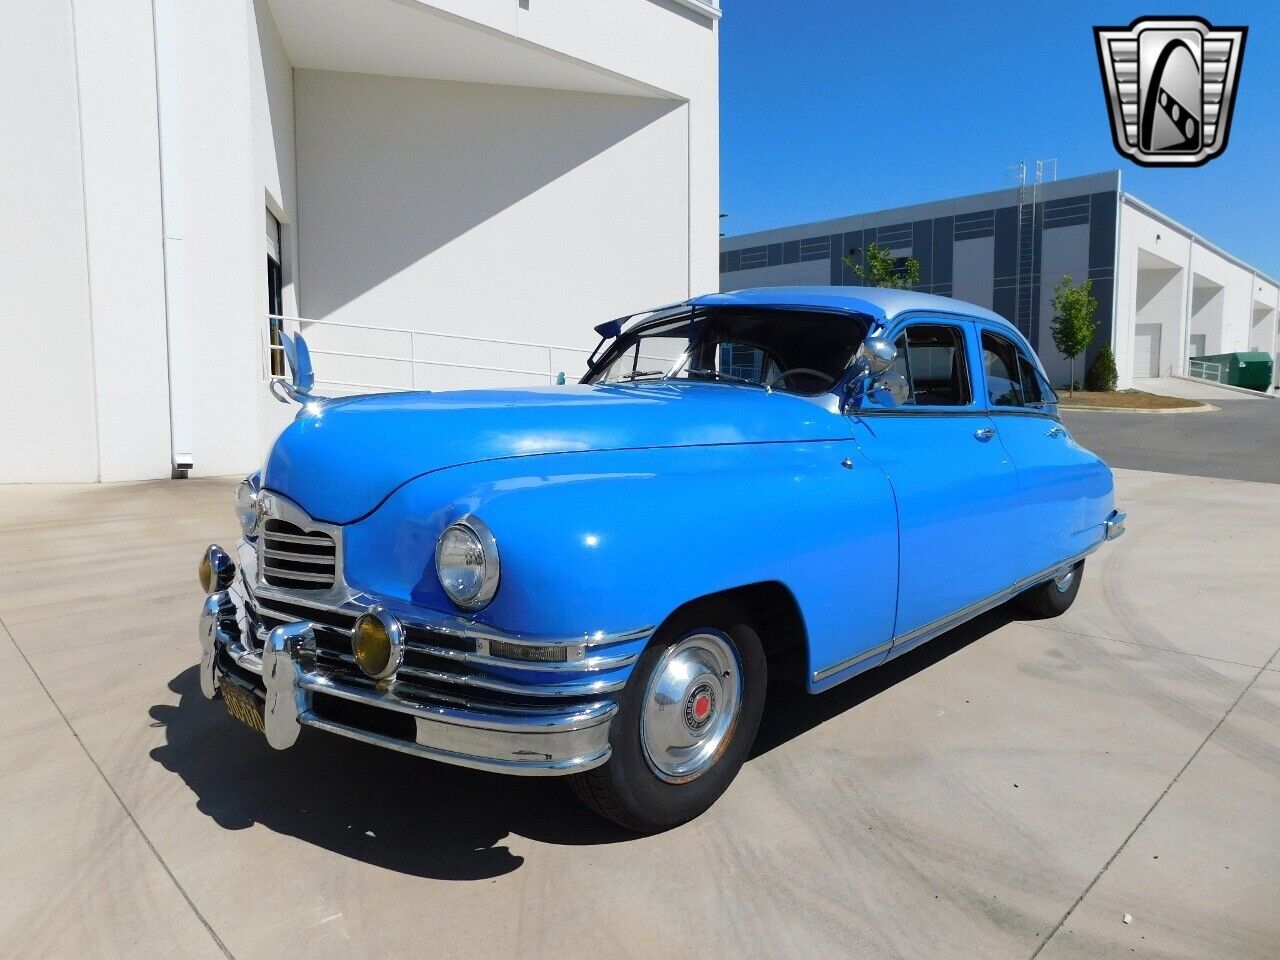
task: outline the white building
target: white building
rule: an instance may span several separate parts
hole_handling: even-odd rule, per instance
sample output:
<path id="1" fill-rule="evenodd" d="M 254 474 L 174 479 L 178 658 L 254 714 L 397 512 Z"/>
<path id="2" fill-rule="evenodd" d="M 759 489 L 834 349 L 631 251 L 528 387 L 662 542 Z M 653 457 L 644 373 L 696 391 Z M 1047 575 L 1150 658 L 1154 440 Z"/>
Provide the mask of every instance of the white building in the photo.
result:
<path id="1" fill-rule="evenodd" d="M 848 254 L 865 261 L 865 250 L 872 242 L 901 258 L 914 257 L 922 268 L 919 289 L 976 303 L 1005 315 L 1027 335 L 1056 383 L 1069 380 L 1068 362 L 1054 347 L 1049 329 L 1053 289 L 1064 275 L 1092 280 L 1100 324 L 1096 341 L 1076 370 L 1078 380 L 1104 342 L 1114 350 L 1121 389 L 1143 378 L 1187 373 L 1192 357 L 1248 350 L 1277 354 L 1280 287 L 1276 281 L 1126 192 L 1118 170 L 725 238 L 721 242 L 721 290 L 784 284 L 853 284 L 858 278 L 843 260 Z"/>
<path id="2" fill-rule="evenodd" d="M 7 4 L 0 16 L 0 154 L 5 172 L 0 297 L 0 482 L 121 480 L 163 477 L 188 464 L 193 475 L 240 474 L 253 469 L 290 412 L 263 389 L 272 363 L 268 313 L 304 318 L 319 378 L 332 388 L 548 383 L 561 370 L 576 375 L 602 319 L 716 289 L 718 218 L 718 0 L 52 0 Z"/>
<path id="3" fill-rule="evenodd" d="M 1273 360 L 1273 385 L 1280 385 L 1280 373 L 1274 363 L 1280 344 L 1277 319 L 1280 314 L 1280 285 L 1268 276 L 1131 195 L 1122 194 L 1118 254 L 1116 323 L 1113 340 L 1118 370 L 1131 371 L 1134 378 L 1187 373 L 1190 358 L 1249 350 L 1268 353 Z"/>

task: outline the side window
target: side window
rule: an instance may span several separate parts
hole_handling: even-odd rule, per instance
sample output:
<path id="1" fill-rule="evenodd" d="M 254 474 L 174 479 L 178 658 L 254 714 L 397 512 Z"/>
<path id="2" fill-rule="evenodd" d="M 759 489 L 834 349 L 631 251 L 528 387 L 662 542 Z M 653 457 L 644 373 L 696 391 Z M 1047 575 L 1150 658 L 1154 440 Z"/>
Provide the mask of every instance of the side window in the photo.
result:
<path id="1" fill-rule="evenodd" d="M 981 337 L 988 402 L 993 406 L 1025 406 L 1027 401 L 1022 388 L 1018 352 L 1013 343 L 1005 338 L 983 330 Z"/>
<path id="2" fill-rule="evenodd" d="M 1035 368 L 1031 361 L 1019 350 L 1018 357 L 1019 372 L 1026 404 L 1035 405 L 1044 402 L 1040 385 L 1040 381 Z"/>
<path id="3" fill-rule="evenodd" d="M 1039 390 L 1042 404 L 1057 404 L 1059 401 L 1059 397 L 1044 375 L 1037 371 L 1036 376 L 1036 380 Z"/>
<path id="4" fill-rule="evenodd" d="M 969 380 L 965 360 L 963 332 L 957 327 L 934 324 L 913 324 L 895 342 L 898 354 L 892 369 L 907 378 L 911 390 L 909 404 L 924 406 L 964 406 L 970 402 Z"/>

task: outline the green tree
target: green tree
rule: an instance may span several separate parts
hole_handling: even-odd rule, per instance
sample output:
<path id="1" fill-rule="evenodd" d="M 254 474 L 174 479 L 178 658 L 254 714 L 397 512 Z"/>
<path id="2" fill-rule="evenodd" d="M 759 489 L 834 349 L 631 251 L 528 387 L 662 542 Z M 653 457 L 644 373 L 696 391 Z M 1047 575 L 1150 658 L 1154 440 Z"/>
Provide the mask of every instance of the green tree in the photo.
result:
<path id="1" fill-rule="evenodd" d="M 1054 344 L 1060 353 L 1069 358 L 1071 370 L 1069 395 L 1073 395 L 1075 382 L 1074 371 L 1075 358 L 1084 352 L 1095 338 L 1098 322 L 1096 318 L 1097 300 L 1092 294 L 1092 280 L 1087 280 L 1082 284 L 1076 285 L 1070 275 L 1064 275 L 1061 281 L 1055 286 L 1052 300 L 1053 316 L 1050 329 Z"/>
<path id="2" fill-rule="evenodd" d="M 1114 392 L 1117 386 L 1118 375 L 1113 354 L 1109 346 L 1104 344 L 1085 374 L 1085 386 L 1087 390 L 1103 392 Z"/>
<path id="3" fill-rule="evenodd" d="M 902 289 L 910 289 L 918 285 L 920 280 L 920 264 L 914 257 L 906 258 L 904 266 L 899 269 L 896 259 L 891 252 L 872 242 L 866 249 L 866 270 L 850 253 L 842 259 L 843 264 L 854 272 L 864 285 Z"/>

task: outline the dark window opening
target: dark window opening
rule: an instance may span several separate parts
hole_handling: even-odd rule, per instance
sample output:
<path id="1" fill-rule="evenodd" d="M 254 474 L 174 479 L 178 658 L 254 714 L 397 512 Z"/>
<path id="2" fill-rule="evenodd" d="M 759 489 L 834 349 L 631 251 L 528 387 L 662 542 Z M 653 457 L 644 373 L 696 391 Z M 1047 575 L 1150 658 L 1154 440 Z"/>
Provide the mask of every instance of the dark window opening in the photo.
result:
<path id="1" fill-rule="evenodd" d="M 909 327 L 898 338 L 895 344 L 898 354 L 892 369 L 906 378 L 910 387 L 909 404 L 920 406 L 964 406 L 970 403 L 970 394 L 963 333 L 959 328 L 944 325 L 916 324 Z"/>
<path id="2" fill-rule="evenodd" d="M 983 361 L 989 403 L 993 406 L 1027 406 L 1027 399 L 1022 382 L 1019 351 L 1011 341 L 998 335 L 984 331 L 982 335 Z"/>
<path id="3" fill-rule="evenodd" d="M 619 336 L 584 379 L 586 383 L 640 382 L 656 380 L 685 379 L 772 387 L 776 390 L 810 396 L 822 394 L 840 380 L 851 357 L 866 333 L 862 319 L 846 314 L 780 309 L 713 308 L 694 311 L 644 322 Z"/>
<path id="4" fill-rule="evenodd" d="M 268 211 L 266 215 L 268 248 L 267 263 L 269 356 L 270 372 L 272 376 L 285 376 L 285 361 L 281 339 L 283 306 L 283 272 L 281 262 L 281 229 L 279 221 Z"/>

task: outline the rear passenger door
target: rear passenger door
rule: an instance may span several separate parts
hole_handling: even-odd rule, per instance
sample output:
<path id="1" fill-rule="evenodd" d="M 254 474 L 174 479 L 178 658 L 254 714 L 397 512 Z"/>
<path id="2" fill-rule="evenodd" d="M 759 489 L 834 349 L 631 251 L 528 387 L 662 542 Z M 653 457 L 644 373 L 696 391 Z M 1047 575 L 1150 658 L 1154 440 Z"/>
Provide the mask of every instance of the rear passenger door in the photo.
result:
<path id="1" fill-rule="evenodd" d="M 895 370 L 907 378 L 912 390 L 907 404 L 891 409 L 858 409 L 853 431 L 863 451 L 888 475 L 898 504 L 900 563 L 895 648 L 910 646 L 926 635 L 929 628 L 959 611 L 1004 589 L 1013 579 L 1018 503 L 1014 468 L 996 436 L 974 376 L 979 359 L 975 330 L 969 320 L 939 316 L 918 316 L 897 324 L 891 333 L 898 351 Z"/>
<path id="2" fill-rule="evenodd" d="M 980 324 L 978 330 L 982 353 L 983 394 L 997 434 L 1016 469 L 1020 506 L 1018 565 L 1020 578 L 1038 573 L 1090 548 L 1101 534 L 1096 523 L 1089 523 L 1095 513 L 1094 496 L 1106 486 L 1105 469 L 1097 457 L 1077 444 L 1059 420 L 1056 411 L 1057 398 L 1025 344 L 997 328 Z"/>

